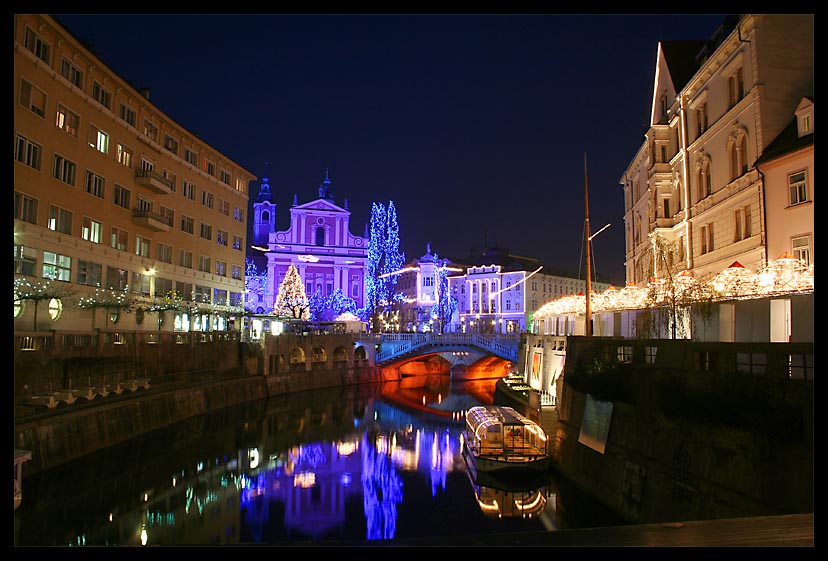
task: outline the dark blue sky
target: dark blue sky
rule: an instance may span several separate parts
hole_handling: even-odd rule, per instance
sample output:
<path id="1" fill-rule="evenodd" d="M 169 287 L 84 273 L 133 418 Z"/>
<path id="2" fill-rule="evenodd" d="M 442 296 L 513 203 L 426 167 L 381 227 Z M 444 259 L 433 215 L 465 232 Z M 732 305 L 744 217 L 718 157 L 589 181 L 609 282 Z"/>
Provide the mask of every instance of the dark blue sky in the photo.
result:
<path id="1" fill-rule="evenodd" d="M 393 200 L 397 209 L 402 247 L 408 258 L 424 254 L 428 241 L 439 255 L 462 260 L 485 244 L 509 247 L 514 254 L 537 258 L 549 268 L 584 275 L 582 234 L 584 225 L 584 153 L 588 159 L 591 232 L 610 222 L 612 226 L 593 239 L 596 270 L 620 286 L 624 281 L 623 193 L 618 180 L 640 146 L 649 115 L 658 40 L 708 40 L 725 15 L 573 15 L 172 15 L 57 15 L 73 34 L 90 45 L 112 69 L 138 87 L 151 89 L 151 100 L 169 116 L 260 178 L 267 172 L 277 210 L 277 228 L 287 228 L 294 193 L 301 203 L 314 199 L 328 167 L 337 203 L 349 199 L 352 233 L 362 234 L 372 203 Z"/>

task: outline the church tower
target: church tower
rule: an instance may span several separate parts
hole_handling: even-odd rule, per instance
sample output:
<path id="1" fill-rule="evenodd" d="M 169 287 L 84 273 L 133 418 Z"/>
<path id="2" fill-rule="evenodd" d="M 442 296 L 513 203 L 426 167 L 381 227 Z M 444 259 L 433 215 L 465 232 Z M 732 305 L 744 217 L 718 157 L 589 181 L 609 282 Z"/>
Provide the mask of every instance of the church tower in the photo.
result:
<path id="1" fill-rule="evenodd" d="M 271 195 L 268 180 L 267 173 L 264 174 L 258 196 L 253 205 L 254 212 L 253 235 L 252 245 L 256 245 L 262 247 L 267 247 L 270 232 L 275 232 L 276 218 L 276 204 L 270 200 Z"/>

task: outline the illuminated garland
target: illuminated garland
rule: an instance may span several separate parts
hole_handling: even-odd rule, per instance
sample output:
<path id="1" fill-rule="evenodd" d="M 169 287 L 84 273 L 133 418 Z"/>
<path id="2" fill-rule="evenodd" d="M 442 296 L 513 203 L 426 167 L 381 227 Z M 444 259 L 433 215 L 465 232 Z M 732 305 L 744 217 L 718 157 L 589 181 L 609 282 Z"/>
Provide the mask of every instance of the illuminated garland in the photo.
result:
<path id="1" fill-rule="evenodd" d="M 708 282 L 698 282 L 689 271 L 680 272 L 673 278 L 672 293 L 687 295 L 689 301 L 706 299 L 713 300 L 746 299 L 788 294 L 814 292 L 814 267 L 798 260 L 787 252 L 756 274 L 736 261 Z M 601 294 L 593 293 L 590 300 L 591 312 L 617 311 L 639 309 L 665 304 L 670 295 L 666 279 L 653 279 L 647 287 L 628 286 L 620 290 L 611 286 Z M 533 315 L 536 320 L 561 315 L 585 313 L 585 295 L 582 293 L 559 298 L 544 305 Z"/>

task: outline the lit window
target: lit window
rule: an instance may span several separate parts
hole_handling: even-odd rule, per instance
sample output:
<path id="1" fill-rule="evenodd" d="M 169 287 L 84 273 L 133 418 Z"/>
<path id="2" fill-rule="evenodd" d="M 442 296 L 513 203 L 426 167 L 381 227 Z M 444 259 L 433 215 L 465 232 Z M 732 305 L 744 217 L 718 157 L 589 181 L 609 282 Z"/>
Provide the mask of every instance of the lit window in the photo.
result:
<path id="1" fill-rule="evenodd" d="M 101 130 L 95 124 L 90 124 L 89 135 L 89 145 L 102 153 L 106 154 L 108 153 L 109 139 L 109 135 Z"/>

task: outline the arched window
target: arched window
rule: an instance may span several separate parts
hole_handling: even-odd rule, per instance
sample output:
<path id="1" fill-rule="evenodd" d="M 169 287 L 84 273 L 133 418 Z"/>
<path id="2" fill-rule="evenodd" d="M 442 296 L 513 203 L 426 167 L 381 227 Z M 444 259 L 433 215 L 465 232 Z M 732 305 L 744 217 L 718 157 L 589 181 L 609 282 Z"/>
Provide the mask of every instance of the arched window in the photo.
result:
<path id="1" fill-rule="evenodd" d="M 317 226 L 315 235 L 316 241 L 316 246 L 324 246 L 325 244 L 325 232 L 324 228 L 320 227 L 318 227 Z"/>
<path id="2" fill-rule="evenodd" d="M 261 216 L 262 221 L 265 222 L 269 222 L 269 213 L 266 209 L 265 211 L 262 211 Z"/>
<path id="3" fill-rule="evenodd" d="M 731 133 L 728 139 L 728 148 L 730 160 L 731 181 L 747 173 L 748 169 L 747 135 L 743 129 L 739 128 Z"/>
<path id="4" fill-rule="evenodd" d="M 708 154 L 703 154 L 697 162 L 696 165 L 696 174 L 697 196 L 699 201 L 707 197 L 712 193 L 712 189 L 710 165 L 710 160 Z"/>

